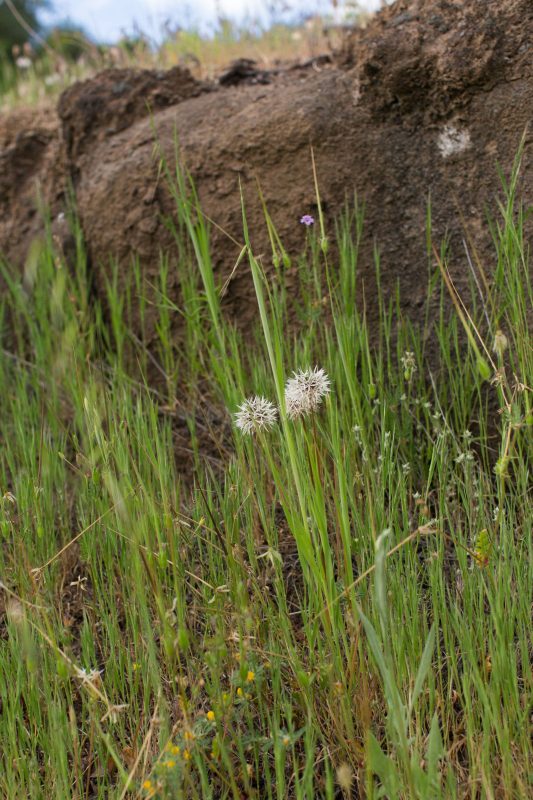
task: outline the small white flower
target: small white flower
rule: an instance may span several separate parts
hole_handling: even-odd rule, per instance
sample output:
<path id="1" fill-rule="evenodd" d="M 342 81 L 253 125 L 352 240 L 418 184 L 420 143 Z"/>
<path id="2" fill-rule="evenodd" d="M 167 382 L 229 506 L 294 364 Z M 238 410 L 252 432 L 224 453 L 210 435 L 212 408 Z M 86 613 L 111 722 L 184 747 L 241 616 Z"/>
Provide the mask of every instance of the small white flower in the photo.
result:
<path id="1" fill-rule="evenodd" d="M 416 361 L 414 352 L 410 351 L 406 351 L 400 360 L 402 365 L 404 369 L 404 377 L 406 381 L 410 381 L 417 369 Z"/>
<path id="2" fill-rule="evenodd" d="M 246 399 L 235 415 L 236 426 L 245 434 L 252 434 L 263 429 L 267 430 L 271 428 L 275 425 L 277 418 L 277 408 L 266 398 L 259 396 Z"/>
<path id="3" fill-rule="evenodd" d="M 61 82 L 61 75 L 57 73 L 52 73 L 54 74 L 47 75 L 44 80 L 45 85 L 49 87 L 52 86 L 56 85 Z"/>
<path id="4" fill-rule="evenodd" d="M 294 372 L 293 377 L 288 380 L 285 389 L 285 400 L 287 415 L 291 420 L 301 416 L 317 410 L 323 399 L 331 390 L 330 379 L 323 369 L 316 367 L 316 368 L 303 371 Z"/>
<path id="5" fill-rule="evenodd" d="M 103 671 L 103 670 L 92 669 L 88 671 L 86 668 L 79 668 L 75 671 L 77 672 L 77 676 L 82 682 L 92 684 L 96 684 L 100 681 L 100 677 Z"/>
<path id="6" fill-rule="evenodd" d="M 26 56 L 19 56 L 15 62 L 17 67 L 22 70 L 26 70 L 32 67 L 32 62 L 30 58 Z"/>
<path id="7" fill-rule="evenodd" d="M 400 358 L 402 364 L 405 369 L 410 369 L 412 370 L 416 368 L 416 361 L 414 352 L 410 351 L 405 351 L 403 356 Z"/>

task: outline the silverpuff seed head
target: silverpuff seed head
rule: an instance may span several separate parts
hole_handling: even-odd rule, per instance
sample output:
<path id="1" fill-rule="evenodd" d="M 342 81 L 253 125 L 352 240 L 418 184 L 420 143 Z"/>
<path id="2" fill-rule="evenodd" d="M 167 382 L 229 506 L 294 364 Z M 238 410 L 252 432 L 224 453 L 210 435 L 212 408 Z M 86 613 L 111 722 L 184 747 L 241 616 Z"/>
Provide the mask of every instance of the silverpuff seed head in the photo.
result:
<path id="1" fill-rule="evenodd" d="M 291 420 L 299 416 L 308 414 L 317 410 L 322 401 L 331 391 L 330 379 L 322 368 L 315 367 L 304 371 L 301 370 L 293 373 L 293 377 L 287 381 L 285 389 L 285 400 L 287 415 Z"/>
<path id="2" fill-rule="evenodd" d="M 265 398 L 260 396 L 255 396 L 245 400 L 235 414 L 235 419 L 236 425 L 244 434 L 251 435 L 262 430 L 268 430 L 274 426 L 277 420 L 277 409 L 273 404 Z"/>

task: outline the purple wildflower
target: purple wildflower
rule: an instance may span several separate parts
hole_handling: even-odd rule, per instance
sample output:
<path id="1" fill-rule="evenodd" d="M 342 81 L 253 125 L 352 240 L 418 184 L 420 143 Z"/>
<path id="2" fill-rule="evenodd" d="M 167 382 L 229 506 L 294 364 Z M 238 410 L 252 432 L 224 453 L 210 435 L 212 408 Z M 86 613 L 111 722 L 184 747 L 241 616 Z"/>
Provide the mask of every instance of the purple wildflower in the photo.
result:
<path id="1" fill-rule="evenodd" d="M 313 216 L 309 215 L 310 214 L 306 214 L 300 218 L 300 223 L 305 225 L 309 227 L 313 225 L 315 221 Z"/>

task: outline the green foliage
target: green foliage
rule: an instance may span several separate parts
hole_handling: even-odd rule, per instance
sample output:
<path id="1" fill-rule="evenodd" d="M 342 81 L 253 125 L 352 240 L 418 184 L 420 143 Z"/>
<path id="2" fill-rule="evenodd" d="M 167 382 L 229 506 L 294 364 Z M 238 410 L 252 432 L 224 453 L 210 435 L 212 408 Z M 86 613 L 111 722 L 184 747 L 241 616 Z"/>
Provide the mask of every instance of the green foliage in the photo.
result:
<path id="1" fill-rule="evenodd" d="M 428 269 L 428 294 L 441 293 L 441 313 L 420 332 L 382 299 L 377 342 L 361 310 L 357 264 L 363 220 L 357 203 L 339 221 L 335 231 L 310 229 L 304 253 L 287 253 L 268 216 L 273 268 L 252 251 L 243 208 L 243 242 L 231 275 L 247 272 L 258 297 L 257 325 L 243 334 L 224 316 L 222 299 L 229 283 L 214 272 L 209 227 L 186 173 L 160 164 L 175 199 L 175 252 L 163 254 L 158 282 L 145 283 L 136 263 L 125 285 L 117 267 L 110 267 L 105 298 L 91 297 L 81 232 L 71 219 L 78 254 L 68 266 L 51 237 L 34 249 L 23 281 L 5 265 L 0 356 L 0 570 L 2 609 L 0 647 L 0 794 L 5 797 L 188 798 L 332 798 L 365 795 L 369 798 L 461 798 L 467 796 L 527 797 L 529 761 L 531 538 L 530 490 L 532 349 L 526 326 L 532 291 L 521 208 L 513 193 L 518 162 L 493 227 L 499 269 L 478 310 L 479 297 L 462 298 L 470 318 L 448 318 L 436 264 Z M 285 383 L 293 371 L 316 365 L 327 370 L 333 389 L 314 414 L 294 419 L 286 416 Z M 246 437 L 233 426 L 232 415 L 246 396 L 261 394 L 279 405 L 279 425 Z M 441 369 L 425 362 L 426 336 L 437 336 Z M 289 316 L 287 283 L 298 300 L 296 318 Z M 479 352 L 493 371 L 490 383 L 478 369 Z M 457 331 L 465 323 L 476 340 L 462 343 Z M 504 333 L 507 344 L 491 351 L 496 330 Z M 180 302 L 167 291 L 180 274 Z M 158 319 L 152 327 L 146 311 L 156 307 Z"/>
<path id="2" fill-rule="evenodd" d="M 19 46 L 30 40 L 29 28 L 33 31 L 38 32 L 40 28 L 37 13 L 40 9 L 48 5 L 47 0 L 13 0 L 5 1 L 0 4 L 0 58 L 11 54 L 13 46 Z"/>
<path id="3" fill-rule="evenodd" d="M 68 63 L 75 63 L 85 54 L 94 50 L 94 46 L 82 29 L 73 25 L 67 24 L 63 24 L 48 33 L 45 40 L 47 45 L 53 52 L 58 59 L 62 59 Z"/>

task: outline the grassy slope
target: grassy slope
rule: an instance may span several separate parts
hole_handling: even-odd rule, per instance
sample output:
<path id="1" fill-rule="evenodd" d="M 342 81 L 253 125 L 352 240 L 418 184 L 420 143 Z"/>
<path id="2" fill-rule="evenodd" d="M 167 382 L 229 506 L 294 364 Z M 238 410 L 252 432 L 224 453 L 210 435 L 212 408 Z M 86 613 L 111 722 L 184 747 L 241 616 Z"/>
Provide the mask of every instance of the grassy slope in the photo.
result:
<path id="1" fill-rule="evenodd" d="M 532 299 L 520 209 L 514 206 L 512 183 L 495 230 L 495 280 L 464 302 L 483 330 L 488 350 L 459 347 L 459 317 L 425 320 L 441 343 L 442 369 L 432 374 L 425 360 L 424 338 L 391 308 L 382 308 L 380 345 L 371 352 L 364 316 L 358 310 L 357 253 L 362 221 L 354 211 L 338 224 L 339 261 L 328 260 L 319 221 L 309 235 L 307 251 L 291 267 L 275 239 L 277 275 L 269 284 L 249 251 L 238 268 L 253 271 L 261 317 L 257 331 L 243 338 L 219 312 L 220 289 L 211 271 L 208 234 L 180 175 L 174 183 L 180 269 L 189 260 L 179 309 L 165 295 L 165 267 L 161 271 L 158 369 L 167 376 L 156 391 L 142 380 L 152 367 L 139 330 L 133 340 L 128 331 L 128 298 L 117 296 L 110 279 L 106 314 L 89 300 L 81 236 L 74 276 L 50 241 L 37 255 L 23 285 L 15 279 L 3 300 L 10 319 L 0 357 L 0 499 L 2 634 L 0 645 L 1 742 L 0 794 L 5 797 L 284 797 L 526 798 L 529 750 L 531 545 L 530 460 L 532 351 L 525 316 Z M 283 405 L 283 384 L 293 370 L 318 365 L 328 371 L 333 391 L 315 415 L 291 423 L 284 414 L 274 430 L 246 437 L 228 423 L 205 461 L 196 444 L 210 426 L 210 407 L 227 418 L 249 394 L 262 394 Z M 283 275 L 297 266 L 301 284 L 299 313 L 302 334 L 288 334 Z M 174 439 L 179 417 L 189 425 L 194 476 L 179 477 Z M 184 315 L 186 346 L 173 344 L 168 332 L 173 314 Z M 428 253 L 428 293 L 447 291 Z M 508 337 L 506 352 L 491 352 L 499 328 Z M 142 294 L 142 279 L 132 270 L 132 296 Z M 489 412 L 488 397 L 496 397 L 502 413 Z"/>
<path id="2" fill-rule="evenodd" d="M 156 49 L 141 37 L 136 41 L 125 40 L 113 46 L 98 46 L 84 39 L 80 41 L 81 55 L 77 61 L 65 57 L 53 47 L 39 53 L 33 53 L 30 58 L 31 64 L 19 67 L 11 61 L 0 59 L 0 109 L 4 111 L 15 108 L 33 106 L 47 106 L 55 102 L 63 90 L 76 81 L 87 79 L 106 68 L 169 69 L 177 65 L 187 67 L 197 79 L 212 80 L 236 58 L 249 58 L 257 61 L 263 68 L 271 69 L 284 62 L 306 60 L 329 51 L 340 42 L 340 34 L 334 30 L 325 33 L 326 20 L 315 17 L 300 26 L 275 25 L 250 31 L 238 27 L 222 19 L 211 37 L 206 37 L 193 30 L 181 30 L 169 37 Z"/>

